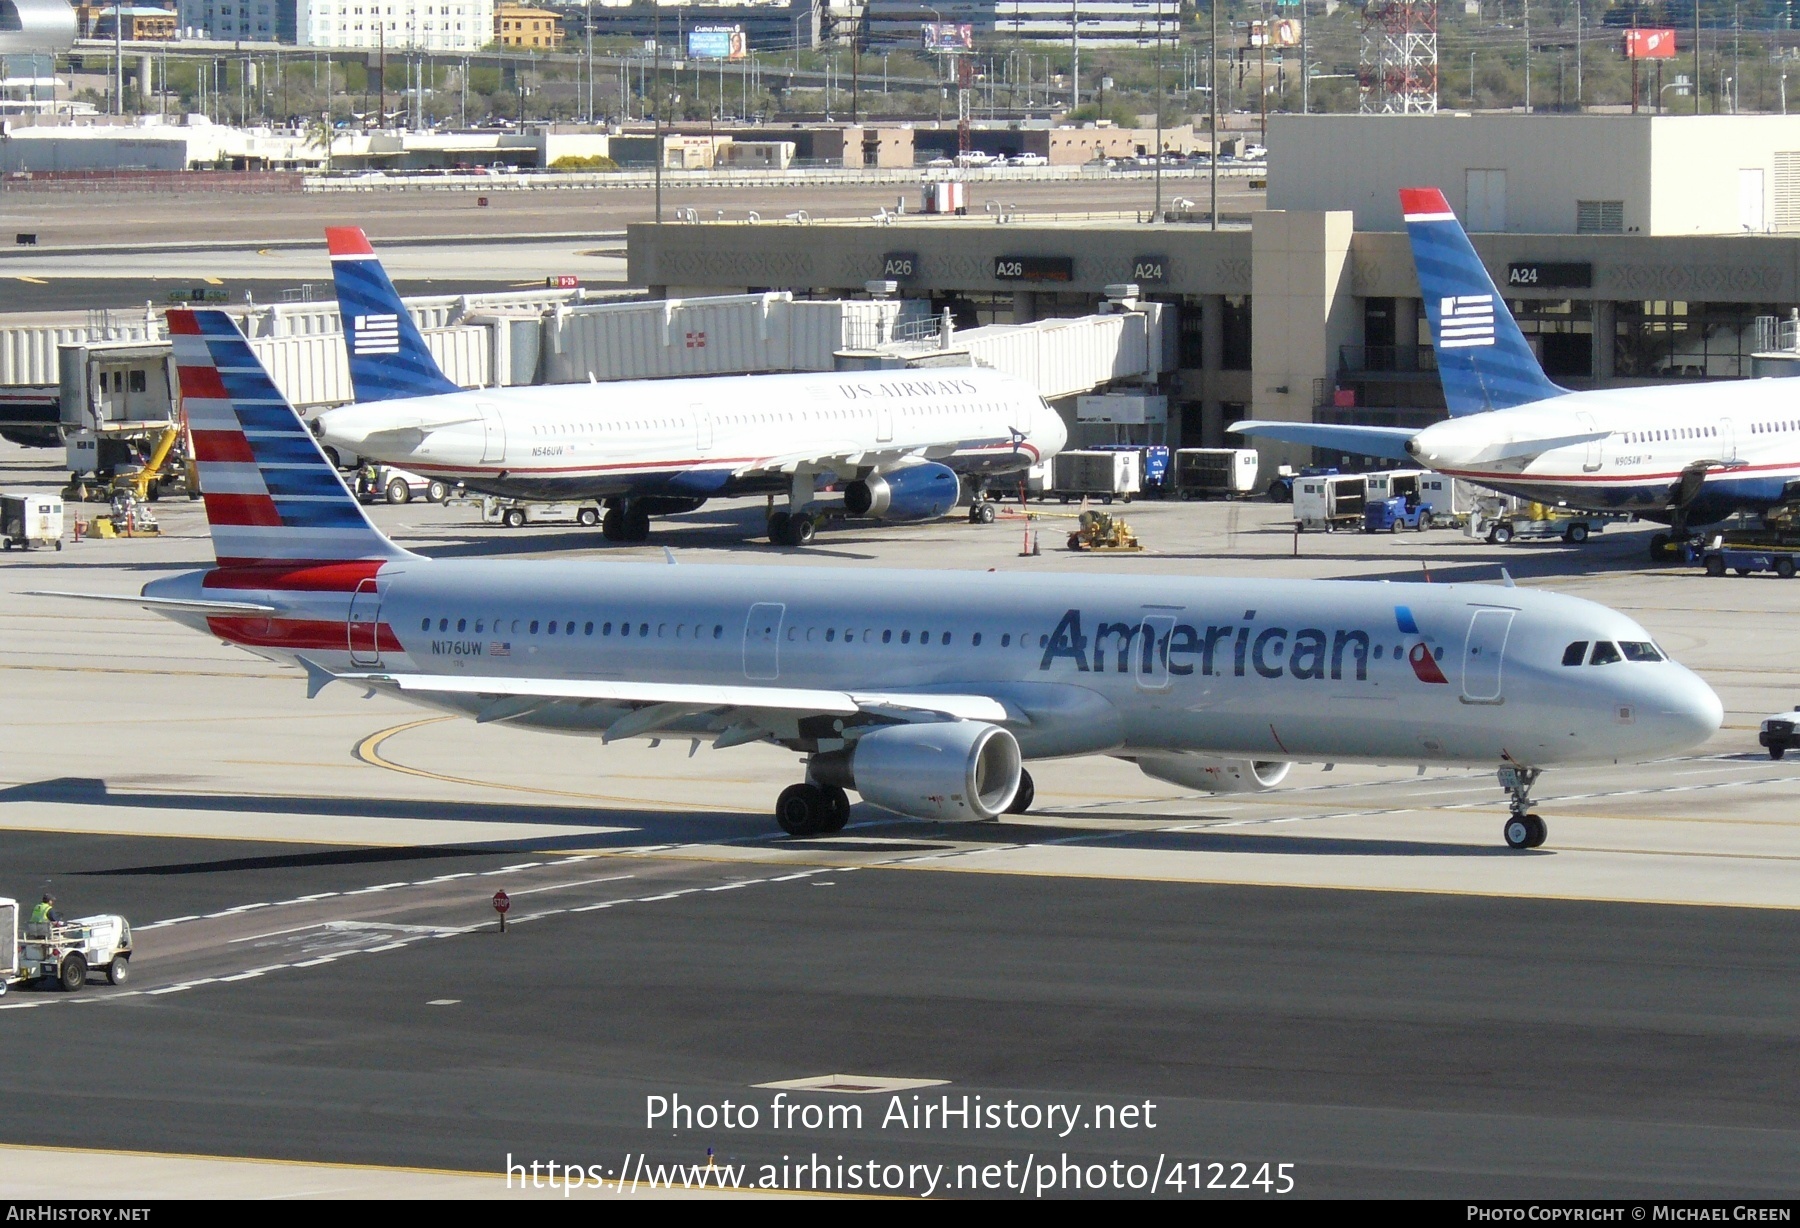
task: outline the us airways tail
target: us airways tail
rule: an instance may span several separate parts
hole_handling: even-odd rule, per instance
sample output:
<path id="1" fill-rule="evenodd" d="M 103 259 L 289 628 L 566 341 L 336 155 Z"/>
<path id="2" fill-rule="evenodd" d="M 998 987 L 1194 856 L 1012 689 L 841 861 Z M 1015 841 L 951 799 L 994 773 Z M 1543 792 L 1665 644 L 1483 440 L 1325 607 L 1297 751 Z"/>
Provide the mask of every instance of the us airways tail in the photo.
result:
<path id="1" fill-rule="evenodd" d="M 460 387 L 445 377 L 360 227 L 331 227 L 326 232 L 356 401 L 367 402 L 458 392 Z"/>
<path id="2" fill-rule="evenodd" d="M 408 554 L 390 542 L 371 523 L 229 317 L 222 312 L 174 310 L 167 314 L 182 399 L 190 426 L 203 496 L 216 556 L 221 567 L 403 558 Z"/>
<path id="3" fill-rule="evenodd" d="M 1435 188 L 1407 188 L 1399 193 L 1431 332 L 1447 408 L 1452 417 L 1514 407 L 1560 395 L 1567 391 L 1550 382 L 1441 191 Z"/>

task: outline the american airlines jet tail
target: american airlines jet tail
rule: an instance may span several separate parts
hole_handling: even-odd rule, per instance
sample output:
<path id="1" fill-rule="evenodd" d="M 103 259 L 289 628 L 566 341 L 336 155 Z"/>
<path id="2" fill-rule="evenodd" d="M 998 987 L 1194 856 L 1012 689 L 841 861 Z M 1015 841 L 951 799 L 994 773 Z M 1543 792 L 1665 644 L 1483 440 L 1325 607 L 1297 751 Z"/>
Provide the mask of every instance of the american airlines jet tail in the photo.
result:
<path id="1" fill-rule="evenodd" d="M 645 541 L 652 516 L 690 511 L 714 496 L 787 495 L 787 509 L 770 515 L 769 538 L 775 544 L 805 545 L 824 521 L 839 513 L 896 521 L 934 520 L 956 507 L 963 477 L 978 483 L 992 476 L 1020 472 L 1059 451 L 1068 437 L 1063 421 L 1024 380 L 987 368 L 712 377 L 461 390 L 443 376 L 361 229 L 327 229 L 357 404 L 323 413 L 318 424 L 327 445 L 488 494 L 531 499 L 605 499 L 603 530 L 610 541 Z M 992 519 L 992 507 L 977 507 L 971 516 Z"/>
<path id="2" fill-rule="evenodd" d="M 1547 828 L 1528 806 L 1531 787 L 1544 767 L 1669 755 L 1707 739 L 1721 724 L 1719 699 L 1628 617 L 1583 600 L 1511 587 L 1156 577 L 931 572 L 557 560 L 432 560 L 398 549 L 374 529 L 227 317 L 219 312 L 168 313 L 218 566 L 152 581 L 131 601 L 307 673 L 310 693 L 343 678 L 434 709 L 612 742 L 627 737 L 693 738 L 721 749 L 752 742 L 776 743 L 805 756 L 805 775 L 775 802 L 779 825 L 797 836 L 838 831 L 850 815 L 849 791 L 885 810 L 923 820 L 991 820 L 1033 804 L 1028 759 L 1103 754 L 1131 761 L 1153 778 L 1204 792 L 1258 791 L 1280 784 L 1295 761 L 1496 766 L 1512 799 L 1504 839 L 1518 849 L 1542 844 Z"/>
<path id="3" fill-rule="evenodd" d="M 1790 382 L 1774 378 L 1569 392 L 1547 379 L 1494 283 L 1440 190 L 1421 187 L 1400 192 L 1450 418 L 1421 430 L 1328 424 L 1244 421 L 1229 428 L 1244 434 L 1414 462 L 1506 493 L 1583 510 L 1627 512 L 1671 525 L 1673 532 L 1652 535 L 1649 556 L 1660 562 L 1675 556 L 1670 548 L 1694 526 L 1709 524 L 1741 511 L 1760 513 L 1800 502 L 1800 397 Z"/>

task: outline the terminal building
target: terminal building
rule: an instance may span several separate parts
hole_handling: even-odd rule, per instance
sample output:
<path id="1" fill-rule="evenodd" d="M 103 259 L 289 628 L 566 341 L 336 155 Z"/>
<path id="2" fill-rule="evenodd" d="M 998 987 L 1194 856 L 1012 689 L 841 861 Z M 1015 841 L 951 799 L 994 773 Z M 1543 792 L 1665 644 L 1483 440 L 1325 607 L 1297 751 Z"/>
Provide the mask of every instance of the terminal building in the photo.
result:
<path id="1" fill-rule="evenodd" d="M 967 218 L 901 216 L 863 222 L 642 224 L 629 228 L 629 279 L 672 296 L 776 289 L 839 298 L 882 278 L 965 326 L 1090 314 L 1119 283 L 1138 283 L 1145 297 L 1174 307 L 1176 322 L 1164 325 L 1168 443 L 1189 447 L 1230 444 L 1223 427 L 1240 417 L 1421 427 L 1445 414 L 1397 193 L 1401 186 L 1436 186 L 1445 191 L 1552 378 L 1571 389 L 1749 376 L 1770 321 L 1800 312 L 1800 116 L 1533 115 L 1271 116 L 1267 209 L 1214 230 L 1204 209 L 1205 179 L 1164 177 L 1164 213 L 1153 221 L 1032 222 L 1029 216 L 985 211 L 972 183 Z M 1148 181 L 1120 185 L 1117 207 L 1151 218 Z M 1302 450 L 1261 443 L 1274 460 L 1310 460 Z"/>

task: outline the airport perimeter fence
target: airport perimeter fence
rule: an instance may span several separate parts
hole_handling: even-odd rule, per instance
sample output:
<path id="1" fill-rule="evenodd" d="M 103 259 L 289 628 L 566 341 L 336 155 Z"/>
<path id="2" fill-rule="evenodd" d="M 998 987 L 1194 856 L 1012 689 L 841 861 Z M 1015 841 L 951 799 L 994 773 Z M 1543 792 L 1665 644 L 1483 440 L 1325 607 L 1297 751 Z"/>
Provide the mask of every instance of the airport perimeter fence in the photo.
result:
<path id="1" fill-rule="evenodd" d="M 665 188 L 786 188 L 828 185 L 886 185 L 915 186 L 926 182 L 957 181 L 974 184 L 1075 181 L 1150 180 L 1156 174 L 1153 168 L 1112 168 L 1089 163 L 1076 166 L 1001 168 L 897 168 L 778 170 L 666 170 L 661 178 Z M 583 172 L 521 170 L 495 173 L 391 172 L 376 171 L 339 175 L 306 175 L 304 191 L 317 193 L 390 191 L 475 192 L 622 189 L 642 190 L 654 186 L 654 170 Z M 1167 181 L 1203 179 L 1210 173 L 1202 167 L 1164 168 L 1162 176 Z M 1267 174 L 1261 167 L 1220 167 L 1221 179 L 1261 179 Z"/>
<path id="2" fill-rule="evenodd" d="M 59 191 L 173 193 L 196 191 L 258 194 L 267 193 L 288 193 L 302 190 L 305 174 L 296 171 L 138 170 L 14 171 L 0 178 L 0 191 Z"/>

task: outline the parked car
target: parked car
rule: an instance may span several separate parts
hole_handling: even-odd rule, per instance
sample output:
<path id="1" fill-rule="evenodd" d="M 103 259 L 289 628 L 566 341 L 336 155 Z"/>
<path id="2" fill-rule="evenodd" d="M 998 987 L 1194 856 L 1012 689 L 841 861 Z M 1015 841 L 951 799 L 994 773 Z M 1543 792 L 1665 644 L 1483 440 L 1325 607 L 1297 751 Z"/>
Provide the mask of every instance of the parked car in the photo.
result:
<path id="1" fill-rule="evenodd" d="M 1049 160 L 1045 155 L 1034 153 L 1020 153 L 1013 156 L 1007 160 L 1009 165 L 1022 167 L 1027 166 L 1033 167 L 1049 165 Z"/>

